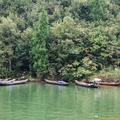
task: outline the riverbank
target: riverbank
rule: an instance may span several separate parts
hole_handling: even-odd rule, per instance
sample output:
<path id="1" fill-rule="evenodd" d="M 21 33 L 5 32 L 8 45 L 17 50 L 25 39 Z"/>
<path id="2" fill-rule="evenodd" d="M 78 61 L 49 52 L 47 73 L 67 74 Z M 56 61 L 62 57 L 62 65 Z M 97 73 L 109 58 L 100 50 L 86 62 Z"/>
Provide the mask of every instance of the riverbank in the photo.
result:
<path id="1" fill-rule="evenodd" d="M 108 68 L 110 69 L 105 69 L 98 72 L 88 78 L 89 81 L 93 80 L 95 78 L 99 78 L 104 82 L 120 82 L 120 69 L 119 68 L 117 69 L 112 69 Z M 38 78 L 29 78 L 29 81 L 32 82 L 39 82 L 44 83 L 44 81 L 43 81 Z M 86 81 L 86 79 L 82 79 L 82 81 Z M 75 82 L 73 81 L 75 80 L 71 81 L 71 82 Z"/>
<path id="2" fill-rule="evenodd" d="M 94 79 L 94 78 L 98 78 L 102 80 L 104 82 L 120 82 L 120 69 L 119 68 L 113 69 L 109 69 L 111 68 L 107 69 L 104 69 L 98 72 L 97 72 L 90 76 L 86 78 L 81 79 L 81 81 L 90 81 Z M 12 80 L 10 79 L 14 80 L 12 79 L 17 80 L 28 79 L 29 82 L 34 82 L 45 83 L 45 81 L 40 79 L 41 78 L 33 77 L 28 76 L 28 74 L 25 75 L 19 78 L 8 78 L 9 81 L 9 79 Z M 72 81 L 67 80 L 66 82 L 69 82 L 74 83 L 75 79 L 71 80 Z M 60 79 L 63 80 L 65 79 Z M 1 80 L 3 80 L 2 78 Z"/>
<path id="3" fill-rule="evenodd" d="M 96 73 L 88 78 L 89 81 L 93 80 L 95 78 L 99 78 L 104 82 L 120 82 L 120 70 L 119 69 L 117 70 L 113 70 L 107 71 L 103 70 L 98 72 L 99 73 Z M 39 79 L 40 78 L 28 78 L 29 80 L 29 82 L 35 82 L 44 83 L 44 81 Z M 86 79 L 82 79 L 82 81 L 86 81 Z M 71 81 L 71 82 L 75 82 L 73 81 L 75 80 Z"/>
<path id="4" fill-rule="evenodd" d="M 102 70 L 97 73 L 96 73 L 90 77 L 90 80 L 93 80 L 95 78 L 99 78 L 104 82 L 120 82 L 120 69 L 118 68 L 114 69 L 109 69 L 105 70 L 107 69 L 103 70 Z"/>

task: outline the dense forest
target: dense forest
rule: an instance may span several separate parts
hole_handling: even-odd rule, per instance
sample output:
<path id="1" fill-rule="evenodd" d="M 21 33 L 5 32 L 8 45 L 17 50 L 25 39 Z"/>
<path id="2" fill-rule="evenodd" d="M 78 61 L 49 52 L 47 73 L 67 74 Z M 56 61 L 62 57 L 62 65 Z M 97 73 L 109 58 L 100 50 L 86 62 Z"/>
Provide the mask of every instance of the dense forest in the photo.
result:
<path id="1" fill-rule="evenodd" d="M 29 76 L 36 77 L 43 79 L 48 77 L 54 79 L 62 79 L 68 81 L 72 81 L 76 79 L 88 78 L 90 76 L 104 69 L 112 68 L 113 69 L 119 69 L 120 65 L 120 0 L 0 0 L 0 78 L 13 77 L 18 77 L 25 73 Z"/>

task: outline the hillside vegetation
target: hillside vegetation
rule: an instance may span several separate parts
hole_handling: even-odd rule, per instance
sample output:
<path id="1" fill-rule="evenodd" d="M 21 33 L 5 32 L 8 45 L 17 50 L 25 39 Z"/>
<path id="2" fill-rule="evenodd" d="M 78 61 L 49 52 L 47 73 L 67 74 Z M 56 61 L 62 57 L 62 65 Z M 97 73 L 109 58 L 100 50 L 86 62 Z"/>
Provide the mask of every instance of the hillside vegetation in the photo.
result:
<path id="1" fill-rule="evenodd" d="M 68 81 L 72 81 L 76 79 L 86 79 L 90 76 L 100 72 L 102 70 L 106 71 L 110 68 L 119 70 L 120 64 L 120 0 L 0 0 L 0 69 L 0 78 L 13 77 L 11 76 L 17 77 L 21 76 L 23 73 L 29 76 L 36 76 L 40 79 L 48 78 L 57 79 L 62 79 Z"/>

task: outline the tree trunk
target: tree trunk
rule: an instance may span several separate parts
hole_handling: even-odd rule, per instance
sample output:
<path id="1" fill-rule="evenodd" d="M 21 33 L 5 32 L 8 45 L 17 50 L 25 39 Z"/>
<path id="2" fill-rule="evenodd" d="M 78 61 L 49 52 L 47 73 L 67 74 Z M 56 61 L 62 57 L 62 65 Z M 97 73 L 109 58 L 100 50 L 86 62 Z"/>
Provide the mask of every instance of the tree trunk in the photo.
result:
<path id="1" fill-rule="evenodd" d="M 44 80 L 43 75 L 42 73 L 38 72 L 36 72 L 37 78 L 39 80 Z"/>
<path id="2" fill-rule="evenodd" d="M 11 72 L 12 68 L 11 65 L 12 67 L 11 63 L 11 59 L 9 59 L 9 69 Z"/>

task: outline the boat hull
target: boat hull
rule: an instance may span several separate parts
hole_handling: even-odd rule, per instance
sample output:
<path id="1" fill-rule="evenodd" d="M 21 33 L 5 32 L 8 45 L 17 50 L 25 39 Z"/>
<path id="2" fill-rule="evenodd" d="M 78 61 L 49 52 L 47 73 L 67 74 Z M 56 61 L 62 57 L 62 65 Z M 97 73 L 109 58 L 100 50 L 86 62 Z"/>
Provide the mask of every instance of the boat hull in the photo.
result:
<path id="1" fill-rule="evenodd" d="M 75 80 L 76 85 L 78 85 L 84 87 L 95 88 L 99 88 L 100 86 L 101 85 L 90 83 L 78 82 L 80 81 Z"/>
<path id="2" fill-rule="evenodd" d="M 23 84 L 27 82 L 29 80 L 24 80 L 20 81 L 14 81 L 10 82 L 8 81 L 4 82 L 0 82 L 0 86 L 5 86 L 14 85 Z"/>
<path id="3" fill-rule="evenodd" d="M 60 83 L 57 81 L 53 81 L 45 79 L 45 82 L 49 84 L 59 85 L 68 86 L 70 84 L 66 82 L 64 83 Z"/>
<path id="4" fill-rule="evenodd" d="M 101 85 L 114 86 L 119 86 L 120 84 L 120 83 L 114 83 L 102 82 L 96 82 L 99 83 Z"/>

